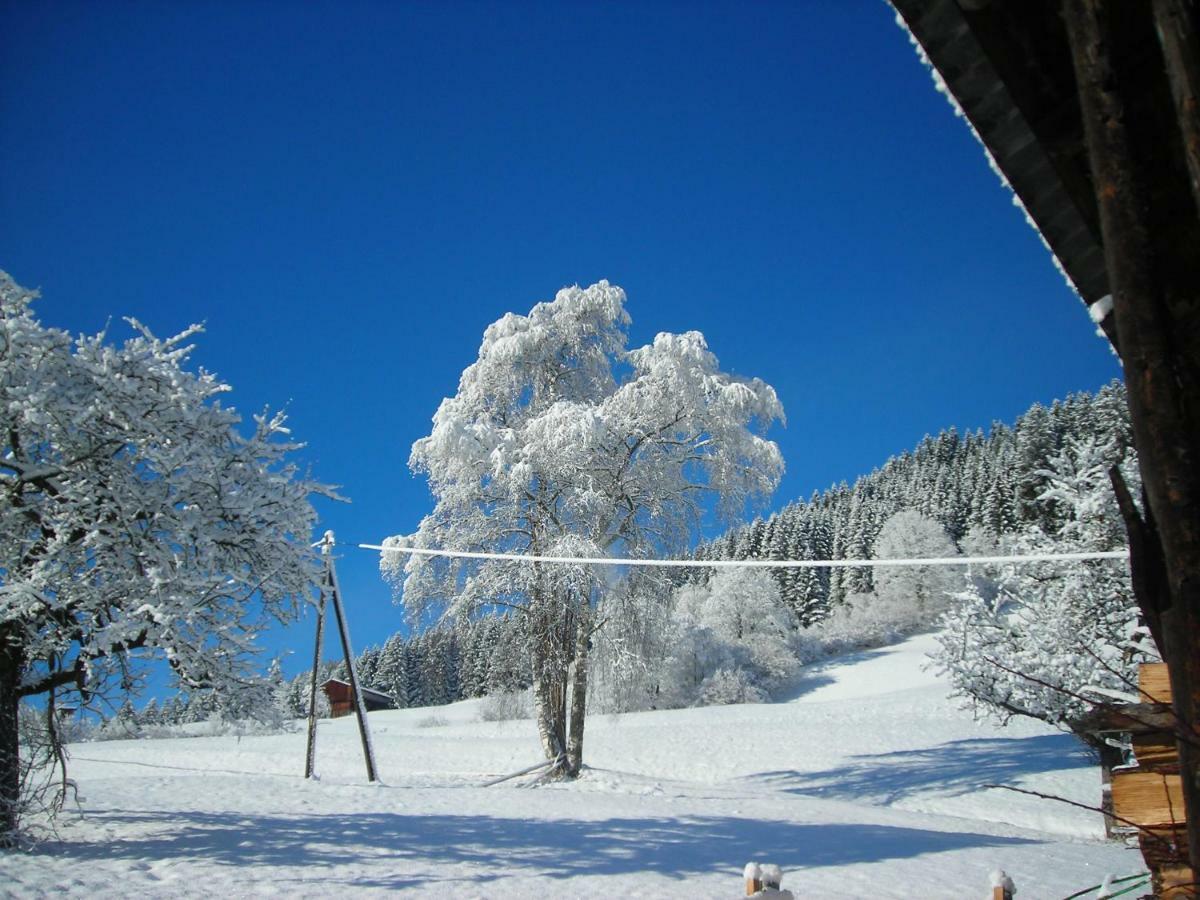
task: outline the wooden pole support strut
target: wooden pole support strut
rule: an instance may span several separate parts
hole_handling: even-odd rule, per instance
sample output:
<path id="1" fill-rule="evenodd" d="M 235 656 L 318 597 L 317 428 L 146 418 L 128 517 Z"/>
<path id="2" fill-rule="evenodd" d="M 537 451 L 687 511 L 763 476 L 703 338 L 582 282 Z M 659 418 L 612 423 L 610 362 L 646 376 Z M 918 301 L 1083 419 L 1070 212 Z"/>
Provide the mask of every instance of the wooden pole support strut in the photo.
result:
<path id="1" fill-rule="evenodd" d="M 322 589 L 318 605 L 315 644 L 309 698 L 307 743 L 306 754 L 305 778 L 313 778 L 315 770 L 315 761 L 317 726 L 317 710 L 318 671 L 322 654 L 323 635 L 326 599 L 325 589 Z"/>
<path id="2" fill-rule="evenodd" d="M 321 543 L 321 552 L 325 559 L 325 568 L 318 607 L 318 614 L 310 693 L 305 778 L 314 777 L 317 724 L 317 706 L 318 672 L 322 654 L 325 612 L 327 600 L 331 603 L 338 628 L 345 660 L 352 701 L 357 717 L 358 726 L 369 782 L 377 782 L 378 777 L 362 694 L 360 688 L 346 618 L 342 604 L 332 553 L 334 538 L 332 531 L 327 531 Z"/>

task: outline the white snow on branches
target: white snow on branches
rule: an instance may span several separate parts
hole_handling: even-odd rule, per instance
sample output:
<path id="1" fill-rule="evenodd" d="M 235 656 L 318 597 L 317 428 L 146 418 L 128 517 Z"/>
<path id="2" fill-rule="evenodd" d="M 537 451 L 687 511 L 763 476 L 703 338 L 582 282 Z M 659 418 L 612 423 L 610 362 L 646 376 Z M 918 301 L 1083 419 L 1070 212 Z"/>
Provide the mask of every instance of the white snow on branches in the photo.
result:
<path id="1" fill-rule="evenodd" d="M 106 333 L 74 339 L 37 321 L 29 305 L 36 296 L 0 275 L 0 570 L 0 643 L 19 673 L 18 695 L 33 695 L 55 687 L 92 691 L 114 662 L 137 651 L 156 649 L 167 655 L 183 687 L 247 687 L 254 684 L 253 637 L 268 619 L 290 617 L 312 584 L 316 570 L 308 540 L 314 516 L 308 497 L 328 490 L 301 476 L 287 457 L 299 445 L 289 439 L 283 414 L 263 412 L 245 435 L 239 415 L 218 400 L 230 388 L 210 373 L 184 369 L 198 325 L 163 340 L 132 319 L 133 337 L 113 345 Z"/>

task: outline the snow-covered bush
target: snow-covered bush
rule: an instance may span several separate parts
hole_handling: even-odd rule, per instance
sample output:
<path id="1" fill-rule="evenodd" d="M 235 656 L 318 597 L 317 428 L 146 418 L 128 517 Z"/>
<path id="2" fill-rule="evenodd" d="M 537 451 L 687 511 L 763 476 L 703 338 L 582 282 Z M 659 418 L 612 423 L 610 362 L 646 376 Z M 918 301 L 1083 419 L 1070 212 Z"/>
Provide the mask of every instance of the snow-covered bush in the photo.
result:
<path id="1" fill-rule="evenodd" d="M 950 593 L 961 589 L 961 570 L 945 566 L 879 566 L 874 569 L 875 593 L 880 601 L 893 605 L 910 604 L 932 624 L 938 614 L 948 606 Z M 907 509 L 895 513 L 884 522 L 875 544 L 874 557 L 878 559 L 915 559 L 956 557 L 960 554 L 953 541 L 940 524 L 915 510 Z"/>
<path id="2" fill-rule="evenodd" d="M 793 640 L 795 651 L 801 663 L 807 663 L 838 654 L 888 645 L 907 636 L 931 627 L 928 612 L 905 598 L 883 599 L 872 593 L 851 595 L 823 621 L 801 631 Z"/>
<path id="3" fill-rule="evenodd" d="M 479 709 L 479 716 L 482 721 L 506 721 L 532 718 L 532 706 L 529 691 L 497 691 L 487 695 L 482 699 Z"/>
<path id="4" fill-rule="evenodd" d="M 720 668 L 700 684 L 697 696 L 698 706 L 764 702 L 769 697 L 760 685 L 755 684 L 750 675 L 742 668 L 733 669 Z"/>
<path id="5" fill-rule="evenodd" d="M 282 734 L 298 731 L 301 726 L 297 720 L 289 720 L 276 723 L 269 723 L 253 719 L 228 720 L 215 715 L 207 719 L 175 724 L 140 725 L 133 731 L 111 719 L 93 727 L 86 727 L 80 741 L 90 741 L 151 740 L 232 735 L 239 736 L 258 736 Z"/>
<path id="6" fill-rule="evenodd" d="M 626 712 L 682 703 L 666 703 L 660 695 L 663 673 L 671 653 L 671 643 L 676 627 L 672 620 L 671 588 L 659 570 L 644 569 L 633 573 L 607 590 L 598 610 L 599 628 L 594 632 L 591 675 L 589 679 L 589 703 L 600 712 Z"/>
<path id="7" fill-rule="evenodd" d="M 673 600 L 674 627 L 660 683 L 660 706 L 675 706 L 715 702 L 748 702 L 767 698 L 771 691 L 795 672 L 798 662 L 791 646 L 796 624 L 791 610 L 782 603 L 777 581 L 765 570 L 748 568 L 720 569 L 706 584 L 685 584 L 676 590 Z M 732 696 L 738 699 L 715 699 Z"/>

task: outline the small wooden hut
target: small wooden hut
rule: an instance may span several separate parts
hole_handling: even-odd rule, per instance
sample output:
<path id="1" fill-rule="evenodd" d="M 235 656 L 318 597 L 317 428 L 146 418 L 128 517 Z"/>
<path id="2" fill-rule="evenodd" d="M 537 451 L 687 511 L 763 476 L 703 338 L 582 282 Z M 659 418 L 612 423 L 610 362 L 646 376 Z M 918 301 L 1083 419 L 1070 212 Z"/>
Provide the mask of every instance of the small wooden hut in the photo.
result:
<path id="1" fill-rule="evenodd" d="M 332 677 L 321 686 L 329 702 L 332 719 L 353 713 L 353 701 L 351 685 L 347 682 Z M 361 687 L 364 706 L 367 712 L 379 710 L 392 709 L 396 707 L 394 699 L 388 694 L 373 689 Z"/>

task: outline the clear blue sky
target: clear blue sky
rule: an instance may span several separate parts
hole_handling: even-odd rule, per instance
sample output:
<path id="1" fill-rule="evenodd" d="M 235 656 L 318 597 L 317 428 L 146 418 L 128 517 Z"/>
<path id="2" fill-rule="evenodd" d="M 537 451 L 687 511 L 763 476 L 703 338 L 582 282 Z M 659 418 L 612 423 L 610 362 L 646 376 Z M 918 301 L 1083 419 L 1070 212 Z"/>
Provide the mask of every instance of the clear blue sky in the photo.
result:
<path id="1" fill-rule="evenodd" d="M 775 3 L 403 3 L 335 2 L 14 3 L 0 3 L 0 265 L 26 286 L 42 289 L 42 321 L 77 332 L 99 330 L 110 317 L 137 316 L 162 335 L 206 321 L 195 362 L 225 377 L 242 412 L 286 404 L 315 476 L 341 485 L 352 506 L 319 505 L 323 527 L 354 543 L 412 531 L 430 504 L 425 484 L 406 470 L 409 448 L 474 356 L 484 327 L 507 311 L 523 312 L 564 285 L 606 278 L 627 290 L 637 345 L 661 331 L 701 330 L 726 369 L 774 384 L 787 410 L 788 426 L 775 432 L 789 467 L 775 506 L 867 471 L 943 427 L 975 428 L 1117 376 L 1118 366 L 963 123 L 955 118 L 882 0 Z M 340 568 L 356 646 L 383 641 L 401 622 L 370 554 L 346 548 Z M 294 648 L 287 671 L 297 671 L 311 652 L 312 617 L 270 639 L 271 649 Z"/>

